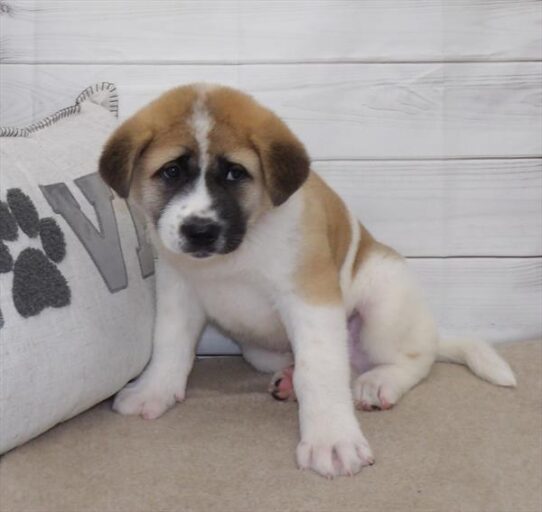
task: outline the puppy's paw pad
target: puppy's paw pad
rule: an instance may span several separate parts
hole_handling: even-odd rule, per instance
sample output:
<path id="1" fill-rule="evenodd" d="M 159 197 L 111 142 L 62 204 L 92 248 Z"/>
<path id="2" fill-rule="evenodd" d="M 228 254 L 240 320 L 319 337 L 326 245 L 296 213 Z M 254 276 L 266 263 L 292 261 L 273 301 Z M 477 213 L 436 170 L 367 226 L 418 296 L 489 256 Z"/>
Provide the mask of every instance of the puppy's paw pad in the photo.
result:
<path id="1" fill-rule="evenodd" d="M 290 400 L 296 400 L 293 384 L 293 380 L 294 366 L 291 366 L 274 374 L 269 385 L 268 392 L 277 400 L 283 401 Z"/>
<path id="2" fill-rule="evenodd" d="M 157 390 L 150 387 L 146 387 L 136 382 L 127 386 L 116 395 L 113 405 L 113 409 L 117 412 L 124 415 L 139 415 L 143 418 L 149 420 L 158 418 L 174 405 L 176 401 L 181 401 L 184 397 L 184 393 L 162 390 Z"/>

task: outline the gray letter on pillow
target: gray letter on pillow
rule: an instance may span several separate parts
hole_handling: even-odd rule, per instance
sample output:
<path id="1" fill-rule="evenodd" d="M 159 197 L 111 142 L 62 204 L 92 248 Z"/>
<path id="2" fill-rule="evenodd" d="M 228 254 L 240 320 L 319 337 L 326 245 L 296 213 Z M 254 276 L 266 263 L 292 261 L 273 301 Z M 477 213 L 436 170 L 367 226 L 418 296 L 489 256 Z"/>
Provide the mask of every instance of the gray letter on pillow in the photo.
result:
<path id="1" fill-rule="evenodd" d="M 141 218 L 141 214 L 136 209 L 129 201 L 126 201 L 134 226 L 138 242 L 137 253 L 142 277 L 146 278 L 154 273 L 154 256 L 151 244 L 147 240 L 145 229 L 145 225 Z"/>
<path id="2" fill-rule="evenodd" d="M 79 205 L 67 186 L 63 183 L 57 183 L 40 187 L 46 199 L 54 211 L 62 216 L 79 238 L 94 262 L 109 290 L 113 293 L 127 287 L 127 274 L 120 242 L 116 219 L 112 203 L 113 196 L 110 190 L 103 182 L 96 172 L 79 178 L 74 181 L 88 201 L 94 206 L 99 226 L 99 231 L 82 212 Z"/>

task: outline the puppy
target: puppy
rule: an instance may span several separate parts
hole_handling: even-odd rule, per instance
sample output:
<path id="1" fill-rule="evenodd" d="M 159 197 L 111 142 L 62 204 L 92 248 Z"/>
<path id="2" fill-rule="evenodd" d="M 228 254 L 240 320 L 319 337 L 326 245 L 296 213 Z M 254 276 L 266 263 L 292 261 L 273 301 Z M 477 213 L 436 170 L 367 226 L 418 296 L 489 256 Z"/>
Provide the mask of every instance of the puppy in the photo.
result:
<path id="1" fill-rule="evenodd" d="M 297 464 L 327 477 L 356 474 L 364 466 L 374 463 L 373 455 L 356 419 L 353 402 L 365 409 L 388 409 L 428 374 L 435 359 L 467 364 L 478 376 L 498 385 L 513 386 L 516 382 L 509 366 L 486 343 L 443 342 L 403 258 L 392 249 L 376 241 L 311 167 L 303 145 L 277 116 L 247 95 L 226 87 L 197 84 L 175 88 L 148 105 L 121 125 L 106 144 L 100 162 L 101 177 L 122 197 L 130 196 L 145 213 L 157 254 L 157 306 L 152 358 L 142 375 L 117 394 L 113 408 L 123 414 L 138 414 L 147 419 L 157 418 L 185 396 L 186 381 L 194 360 L 196 344 L 206 323 L 214 324 L 238 342 L 247 361 L 260 371 L 275 372 L 286 369 L 285 377 L 291 377 L 299 405 L 300 442 L 297 448 Z"/>

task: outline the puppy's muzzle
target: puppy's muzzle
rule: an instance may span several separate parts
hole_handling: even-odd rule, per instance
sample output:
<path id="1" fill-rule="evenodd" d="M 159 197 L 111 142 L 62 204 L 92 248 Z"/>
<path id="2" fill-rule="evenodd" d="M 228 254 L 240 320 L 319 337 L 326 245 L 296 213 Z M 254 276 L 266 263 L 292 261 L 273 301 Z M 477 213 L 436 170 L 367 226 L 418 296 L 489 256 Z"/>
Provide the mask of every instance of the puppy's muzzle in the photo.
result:
<path id="1" fill-rule="evenodd" d="M 180 235 L 184 238 L 185 242 L 186 252 L 192 253 L 196 256 L 203 256 L 215 251 L 216 247 L 216 243 L 220 236 L 222 229 L 220 225 L 214 221 L 207 218 L 197 217 L 189 217 L 180 227 Z"/>

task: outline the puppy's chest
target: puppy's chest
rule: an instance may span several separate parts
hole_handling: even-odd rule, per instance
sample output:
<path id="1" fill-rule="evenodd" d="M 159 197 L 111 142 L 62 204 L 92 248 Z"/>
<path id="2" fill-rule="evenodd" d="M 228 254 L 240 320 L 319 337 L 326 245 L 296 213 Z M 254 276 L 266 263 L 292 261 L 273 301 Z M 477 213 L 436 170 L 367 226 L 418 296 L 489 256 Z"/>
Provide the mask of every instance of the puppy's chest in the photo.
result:
<path id="1" fill-rule="evenodd" d="M 283 350 L 287 350 L 289 346 L 287 336 L 279 315 L 274 307 L 270 294 L 260 287 L 242 279 L 226 279 L 222 280 L 215 280 L 205 283 L 199 283 L 197 289 L 209 321 L 217 325 L 233 338 L 242 343 L 259 345 L 264 348 Z"/>

